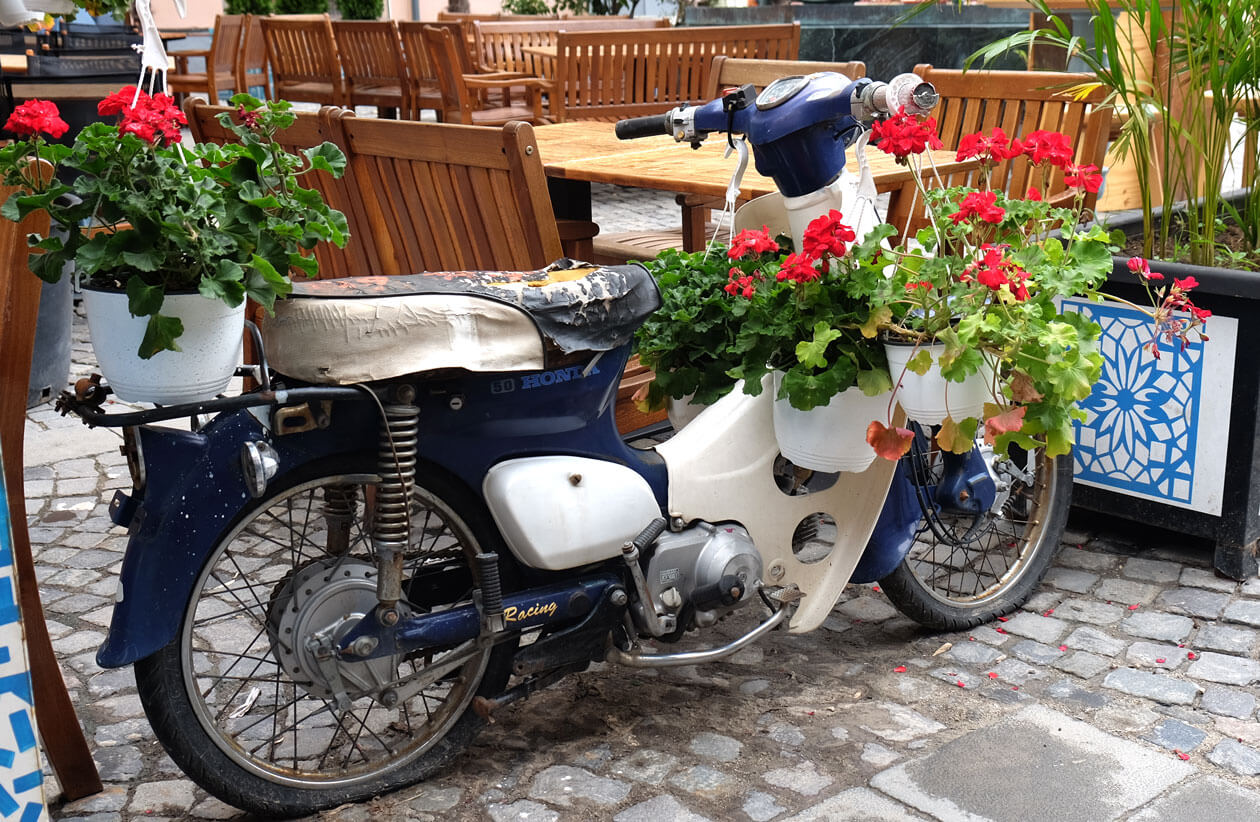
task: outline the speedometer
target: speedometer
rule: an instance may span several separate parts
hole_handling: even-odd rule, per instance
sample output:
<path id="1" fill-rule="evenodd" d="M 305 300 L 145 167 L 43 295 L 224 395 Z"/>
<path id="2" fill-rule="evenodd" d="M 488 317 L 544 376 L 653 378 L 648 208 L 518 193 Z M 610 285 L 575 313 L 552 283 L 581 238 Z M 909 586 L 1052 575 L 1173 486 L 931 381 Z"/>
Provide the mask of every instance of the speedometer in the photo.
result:
<path id="1" fill-rule="evenodd" d="M 760 110 L 771 109 L 787 101 L 797 94 L 808 82 L 808 76 L 797 75 L 777 79 L 765 88 L 756 98 L 756 107 Z"/>

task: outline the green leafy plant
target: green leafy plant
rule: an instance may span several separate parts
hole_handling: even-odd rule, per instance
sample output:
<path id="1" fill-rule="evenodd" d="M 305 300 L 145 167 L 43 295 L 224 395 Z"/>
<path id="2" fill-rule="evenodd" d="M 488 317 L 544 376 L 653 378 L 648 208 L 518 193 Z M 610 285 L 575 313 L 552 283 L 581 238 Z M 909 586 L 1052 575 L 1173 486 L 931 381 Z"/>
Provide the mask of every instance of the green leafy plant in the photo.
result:
<path id="1" fill-rule="evenodd" d="M 504 0 L 502 7 L 503 11 L 519 15 L 543 15 L 551 13 L 551 9 L 545 0 Z"/>
<path id="2" fill-rule="evenodd" d="M 272 0 L 225 0 L 224 7 L 225 13 L 230 14 L 252 14 L 263 15 L 270 14 L 273 9 L 273 5 Z"/>
<path id="3" fill-rule="evenodd" d="M 337 6 L 343 19 L 352 20 L 377 20 L 382 16 L 384 9 L 384 0 L 337 0 Z"/>
<path id="4" fill-rule="evenodd" d="M 248 296 L 270 310 L 276 298 L 292 290 L 288 275 L 292 269 L 314 277 L 319 265 L 310 251 L 318 242 L 346 243 L 347 223 L 343 214 L 327 206 L 317 190 L 298 186 L 299 177 L 319 169 L 339 176 L 346 162 L 343 153 L 330 142 L 292 154 L 279 147 L 274 137 L 295 120 L 288 102 L 263 103 L 244 93 L 232 97 L 242 121 L 239 126 L 225 113 L 219 119 L 237 135 L 238 143 L 182 145 L 180 139 L 184 116 L 167 94 L 148 95 L 129 86 L 105 98 L 97 108 L 103 116 L 119 115 L 118 125 L 96 122 L 85 127 L 70 146 L 46 143 L 42 135 L 61 137 L 68 129 L 53 103 L 34 100 L 17 107 L 5 129 L 31 137 L 0 148 L 0 166 L 5 184 L 23 187 L 0 207 L 1 216 L 16 221 L 35 211 L 44 210 L 66 235 L 31 236 L 30 270 L 48 282 L 57 282 L 67 262 L 92 285 L 126 291 L 132 316 L 150 318 L 139 354 L 146 358 L 164 349 L 176 350 L 183 324 L 160 313 L 166 293 L 194 291 L 234 306 Z M 29 171 L 31 159 L 49 160 L 56 168 L 76 172 L 68 184 L 55 176 L 47 185 Z"/>
<path id="5" fill-rule="evenodd" d="M 1186 200 L 1183 219 L 1191 263 L 1209 266 L 1223 254 L 1216 240 L 1216 217 L 1222 212 L 1234 214 L 1255 256 L 1260 250 L 1260 194 L 1255 171 L 1241 183 L 1249 191 L 1241 210 L 1222 198 L 1226 159 L 1245 139 L 1230 133 L 1238 111 L 1244 111 L 1243 130 L 1254 137 L 1260 129 L 1254 97 L 1260 84 L 1260 38 L 1255 37 L 1260 18 L 1260 0 L 1204 0 L 1163 6 L 1156 0 L 1086 0 L 1092 23 L 1092 44 L 1071 34 L 1067 24 L 1042 0 L 1028 0 L 1030 6 L 1047 17 L 1046 27 L 1009 36 L 976 52 L 967 60 L 988 62 L 1011 50 L 1025 50 L 1038 40 L 1059 47 L 1094 72 L 1123 121 L 1115 147 L 1118 156 L 1134 159 L 1144 221 L 1143 256 L 1168 258 L 1176 241 L 1173 220 L 1156 221 L 1154 209 Z M 1154 66 L 1148 63 L 1146 55 L 1156 55 Z"/>
<path id="6" fill-rule="evenodd" d="M 329 12 L 329 0 L 274 0 L 274 9 L 276 14 L 320 14 Z"/>

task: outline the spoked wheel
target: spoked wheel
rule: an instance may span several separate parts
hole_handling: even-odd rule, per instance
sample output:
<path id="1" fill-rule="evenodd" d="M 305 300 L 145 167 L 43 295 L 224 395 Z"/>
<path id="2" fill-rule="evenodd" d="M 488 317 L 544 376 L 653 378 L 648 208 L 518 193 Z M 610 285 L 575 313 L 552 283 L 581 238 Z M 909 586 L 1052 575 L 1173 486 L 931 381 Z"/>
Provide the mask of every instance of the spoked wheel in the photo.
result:
<path id="1" fill-rule="evenodd" d="M 1043 577 L 1060 545 L 1070 503 L 1072 468 L 1070 455 L 1047 459 L 1043 450 L 1025 451 L 1012 447 L 1007 457 L 999 457 L 981 444 L 983 458 L 997 486 L 997 497 L 988 510 L 974 514 L 939 510 L 931 497 L 943 471 L 943 456 L 928 436 L 919 436 L 905 459 L 925 516 L 905 560 L 880 583 L 892 602 L 909 617 L 936 630 L 963 630 L 1014 610 L 1025 601 Z"/>
<path id="2" fill-rule="evenodd" d="M 201 786 L 230 804 L 266 816 L 294 816 L 365 798 L 417 781 L 443 765 L 470 741 L 481 721 L 468 707 L 476 695 L 499 693 L 508 679 L 512 643 L 486 648 L 463 646 L 424 653 L 345 662 L 324 652 L 376 606 L 376 564 L 369 533 L 375 493 L 370 474 L 335 469 L 264 498 L 218 540 L 190 596 L 177 637 L 160 652 L 135 665 L 140 696 L 158 738 L 176 763 Z M 494 549 L 494 534 L 477 533 L 477 505 L 442 477 L 419 472 L 411 505 L 411 539 L 404 566 L 404 592 L 413 611 L 428 613 L 472 602 L 475 553 Z"/>

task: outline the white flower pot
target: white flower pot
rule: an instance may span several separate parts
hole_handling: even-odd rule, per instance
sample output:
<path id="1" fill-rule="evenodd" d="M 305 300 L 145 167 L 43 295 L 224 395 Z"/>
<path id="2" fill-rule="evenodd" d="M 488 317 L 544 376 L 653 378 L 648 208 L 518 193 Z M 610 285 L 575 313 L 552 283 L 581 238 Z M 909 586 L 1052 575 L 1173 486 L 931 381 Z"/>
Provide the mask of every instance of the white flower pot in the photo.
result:
<path id="1" fill-rule="evenodd" d="M 938 425 L 950 416 L 957 422 L 970 417 L 982 417 L 984 403 L 992 401 L 991 387 L 993 378 L 993 366 L 985 367 L 961 383 L 946 380 L 941 374 L 938 362 L 939 357 L 944 351 L 944 344 L 915 346 L 889 343 L 885 347 L 891 376 L 895 383 L 900 378 L 895 398 L 910 419 L 925 425 Z M 906 369 L 906 363 L 921 350 L 930 351 L 933 364 L 923 376 Z"/>
<path id="2" fill-rule="evenodd" d="M 786 399 L 775 399 L 773 407 L 774 430 L 781 454 L 797 466 L 828 473 L 865 471 L 876 458 L 876 453 L 866 441 L 867 428 L 872 421 L 886 419 L 889 399 L 888 392 L 871 398 L 856 387 L 852 387 L 831 398 L 828 404 L 804 412 L 793 407 Z M 777 398 L 782 376 L 781 371 L 774 374 L 774 391 Z"/>
<path id="3" fill-rule="evenodd" d="M 693 395 L 688 395 L 681 399 L 676 399 L 672 397 L 667 398 L 666 412 L 669 422 L 676 432 L 692 421 L 708 406 L 703 404 L 697 404 L 692 401 Z"/>
<path id="4" fill-rule="evenodd" d="M 91 339 L 102 375 L 120 400 L 170 405 L 212 398 L 226 389 L 242 359 L 242 339 L 244 326 L 245 304 L 233 307 L 197 294 L 167 294 L 161 309 L 162 315 L 177 317 L 183 322 L 184 332 L 176 341 L 182 351 L 162 351 L 147 360 L 139 358 L 138 351 L 149 318 L 130 315 L 126 293 L 85 288 L 82 292 Z"/>

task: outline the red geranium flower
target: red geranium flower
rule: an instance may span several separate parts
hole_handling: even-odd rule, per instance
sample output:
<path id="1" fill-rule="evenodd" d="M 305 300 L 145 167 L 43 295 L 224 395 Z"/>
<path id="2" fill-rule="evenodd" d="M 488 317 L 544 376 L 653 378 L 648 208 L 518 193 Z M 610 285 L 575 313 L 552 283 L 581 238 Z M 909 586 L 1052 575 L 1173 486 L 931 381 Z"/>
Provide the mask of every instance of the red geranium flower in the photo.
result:
<path id="1" fill-rule="evenodd" d="M 806 256 L 819 259 L 828 254 L 838 257 L 844 256 L 848 249 L 847 243 L 856 241 L 856 233 L 841 221 L 843 215 L 837 209 L 832 209 L 828 214 L 814 219 L 807 227 L 803 235 L 803 249 Z"/>
<path id="2" fill-rule="evenodd" d="M 1039 165 L 1046 163 L 1062 168 L 1072 161 L 1074 154 L 1069 138 L 1063 133 L 1038 130 L 1027 134 L 1023 141 L 1024 153 L 1029 156 L 1033 164 Z"/>
<path id="3" fill-rule="evenodd" d="M 780 281 L 790 280 L 799 283 L 809 282 L 821 278 L 821 272 L 815 266 L 817 259 L 801 253 L 793 253 L 786 256 L 776 277 Z"/>
<path id="4" fill-rule="evenodd" d="M 895 114 L 882 121 L 876 121 L 872 126 L 871 133 L 872 139 L 881 150 L 903 161 L 909 154 L 921 154 L 928 148 L 939 149 L 943 146 L 936 134 L 937 125 L 934 118 L 921 119 L 916 116 L 906 114 L 904 107 Z"/>
<path id="5" fill-rule="evenodd" d="M 60 116 L 56 104 L 50 101 L 32 99 L 16 107 L 5 124 L 5 129 L 14 133 L 25 135 L 47 134 L 55 139 L 64 135 L 68 129 L 68 125 Z"/>
<path id="6" fill-rule="evenodd" d="M 1097 193 L 1101 186 L 1103 179 L 1096 165 L 1079 166 L 1069 163 L 1064 168 L 1065 175 L 1064 180 L 1067 185 L 1082 189 L 1089 193 Z"/>
<path id="7" fill-rule="evenodd" d="M 961 137 L 957 154 L 958 161 L 978 157 L 985 165 L 995 165 L 1000 162 L 1019 156 L 1023 153 L 1024 148 L 1018 139 L 1008 138 L 1001 127 L 995 127 L 989 135 L 979 132 Z"/>
<path id="8" fill-rule="evenodd" d="M 966 195 L 959 204 L 959 211 L 950 216 L 956 225 L 975 216 L 988 223 L 997 224 L 1001 222 L 1005 216 L 1005 210 L 995 205 L 997 193 L 990 191 L 988 192 L 972 192 Z"/>
<path id="9" fill-rule="evenodd" d="M 745 229 L 736 234 L 727 253 L 730 259 L 741 259 L 750 254 L 759 255 L 763 253 L 773 253 L 779 250 L 778 244 L 770 237 L 767 227 L 763 225 L 761 229 Z"/>

